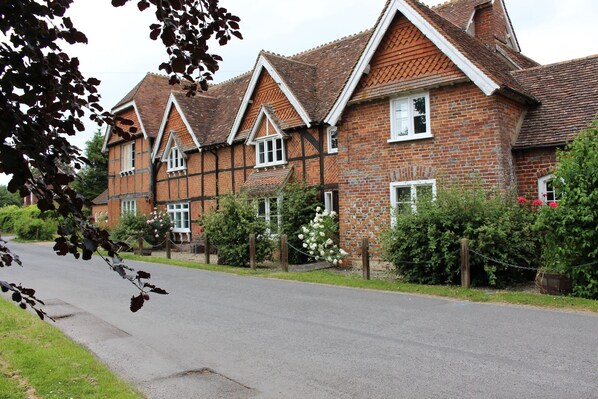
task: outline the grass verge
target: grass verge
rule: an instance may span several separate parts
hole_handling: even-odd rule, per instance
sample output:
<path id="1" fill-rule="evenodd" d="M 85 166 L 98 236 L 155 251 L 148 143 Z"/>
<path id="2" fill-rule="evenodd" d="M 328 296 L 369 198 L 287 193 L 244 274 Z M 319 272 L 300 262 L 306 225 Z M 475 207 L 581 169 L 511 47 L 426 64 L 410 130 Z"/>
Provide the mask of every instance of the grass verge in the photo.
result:
<path id="1" fill-rule="evenodd" d="M 598 312 L 598 301 L 566 296 L 554 296 L 535 293 L 487 289 L 465 289 L 453 286 L 433 286 L 412 284 L 391 280 L 376 279 L 367 281 L 362 279 L 359 275 L 339 273 L 335 271 L 325 270 L 306 272 L 296 272 L 284 273 L 280 271 L 268 269 L 253 269 L 219 265 L 210 265 L 179 260 L 134 255 L 129 253 L 120 253 L 124 259 L 164 264 L 182 267 L 247 276 L 261 277 L 331 285 L 358 288 L 436 296 L 476 302 L 513 304 L 565 310 Z"/>
<path id="2" fill-rule="evenodd" d="M 40 320 L 35 316 L 18 308 L 11 302 L 0 297 L 0 399 L 43 398 L 47 399 L 56 398 L 107 398 L 140 398 L 144 397 L 126 383 L 120 380 L 90 353 L 79 345 L 74 343 L 66 337 L 56 328 Z"/>

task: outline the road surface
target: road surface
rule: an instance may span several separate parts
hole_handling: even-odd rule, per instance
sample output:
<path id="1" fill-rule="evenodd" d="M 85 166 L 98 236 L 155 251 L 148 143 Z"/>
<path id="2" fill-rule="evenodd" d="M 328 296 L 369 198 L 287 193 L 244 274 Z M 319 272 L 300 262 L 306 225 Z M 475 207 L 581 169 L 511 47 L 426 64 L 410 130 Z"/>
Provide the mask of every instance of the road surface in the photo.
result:
<path id="1" fill-rule="evenodd" d="M 166 296 L 154 295 L 138 313 L 132 314 L 127 307 L 135 289 L 108 269 L 100 258 L 87 262 L 55 256 L 49 246 L 11 243 L 13 249 L 20 254 L 25 266 L 0 269 L 0 278 L 37 289 L 38 296 L 48 302 L 45 310 L 58 318 L 56 325 L 77 341 L 86 346 L 123 378 L 131 381 L 150 398 L 526 398 L 598 398 L 598 315 L 466 302 L 444 299 L 239 276 L 137 262 L 126 262 L 130 266 L 150 272 L 154 283 L 171 292 Z"/>

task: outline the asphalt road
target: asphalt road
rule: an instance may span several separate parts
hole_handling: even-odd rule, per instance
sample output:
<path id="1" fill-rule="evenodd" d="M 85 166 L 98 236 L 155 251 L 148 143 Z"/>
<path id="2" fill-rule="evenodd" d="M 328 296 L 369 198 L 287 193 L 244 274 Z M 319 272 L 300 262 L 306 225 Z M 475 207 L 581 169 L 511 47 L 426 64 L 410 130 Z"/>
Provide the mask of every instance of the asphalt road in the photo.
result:
<path id="1" fill-rule="evenodd" d="M 122 377 L 130 380 L 151 398 L 557 398 L 598 398 L 598 315 L 553 311 L 522 307 L 481 304 L 426 297 L 245 277 L 129 261 L 130 266 L 150 272 L 154 283 L 170 291 L 169 296 L 154 295 L 138 313 L 132 314 L 127 307 L 134 288 L 108 269 L 101 259 L 86 262 L 54 255 L 48 246 L 14 244 L 12 248 L 20 254 L 25 266 L 0 269 L 0 278 L 19 282 L 37 289 L 39 297 L 48 301 L 46 310 L 59 318 L 56 325 L 92 351 Z"/>

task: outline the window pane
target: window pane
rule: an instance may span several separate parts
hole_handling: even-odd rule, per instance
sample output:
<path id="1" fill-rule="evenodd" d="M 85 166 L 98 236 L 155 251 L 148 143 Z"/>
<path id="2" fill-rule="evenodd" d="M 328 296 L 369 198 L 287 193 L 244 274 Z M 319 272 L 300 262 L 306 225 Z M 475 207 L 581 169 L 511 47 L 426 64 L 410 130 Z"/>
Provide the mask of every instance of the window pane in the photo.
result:
<path id="1" fill-rule="evenodd" d="M 283 156 L 282 139 L 276 139 L 276 161 L 278 162 L 283 161 Z"/>
<path id="2" fill-rule="evenodd" d="M 271 140 L 270 140 L 266 142 L 267 148 L 267 162 L 270 163 L 274 162 L 274 147 L 273 149 L 274 142 Z"/>
<path id="3" fill-rule="evenodd" d="M 265 154 L 264 143 L 262 142 L 261 141 L 258 145 L 258 162 L 261 164 L 265 163 Z"/>
<path id="4" fill-rule="evenodd" d="M 426 111 L 426 106 L 425 97 L 421 97 L 419 98 L 413 99 L 413 111 L 414 133 L 416 134 L 425 133 L 427 129 L 426 128 L 427 124 Z"/>
<path id="5" fill-rule="evenodd" d="M 545 182 L 546 196 L 546 201 L 549 202 L 557 202 L 558 200 L 554 186 L 554 180 L 548 180 Z"/>
<path id="6" fill-rule="evenodd" d="M 396 199 L 397 197 L 396 209 L 398 213 L 411 212 L 412 208 L 411 187 L 396 187 Z"/>
<path id="7" fill-rule="evenodd" d="M 258 200 L 258 215 L 263 216 L 267 215 L 266 214 L 266 203 L 265 199 L 262 199 Z"/>
<path id="8" fill-rule="evenodd" d="M 408 102 L 405 98 L 405 100 L 398 100 L 394 102 L 395 112 L 396 132 L 397 136 L 403 136 L 408 135 L 409 131 L 409 115 Z"/>
<path id="9" fill-rule="evenodd" d="M 131 145 L 131 166 L 130 164 L 131 169 L 134 168 L 135 168 L 135 142 L 132 142 Z"/>
<path id="10" fill-rule="evenodd" d="M 417 186 L 416 189 L 416 195 L 417 201 L 432 201 L 433 197 L 433 190 L 432 185 L 425 185 Z"/>

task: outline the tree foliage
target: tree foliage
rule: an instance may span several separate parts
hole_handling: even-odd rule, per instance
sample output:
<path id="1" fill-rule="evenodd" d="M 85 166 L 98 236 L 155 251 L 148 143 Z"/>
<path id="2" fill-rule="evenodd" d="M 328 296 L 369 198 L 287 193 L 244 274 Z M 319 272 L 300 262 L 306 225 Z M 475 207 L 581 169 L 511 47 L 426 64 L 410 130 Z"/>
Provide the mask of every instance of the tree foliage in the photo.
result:
<path id="1" fill-rule="evenodd" d="M 0 185 L 0 208 L 3 207 L 12 205 L 17 206 L 21 206 L 22 202 L 21 198 L 17 193 L 9 192 L 6 185 Z"/>
<path id="2" fill-rule="evenodd" d="M 86 114 L 98 124 L 108 124 L 118 134 L 127 139 L 136 131 L 132 121 L 113 115 L 102 108 L 98 91 L 100 80 L 83 76 L 79 69 L 79 60 L 61 49 L 64 44 L 87 44 L 87 38 L 65 14 L 73 0 L 21 0 L 0 2 L 0 90 L 0 172 L 12 175 L 7 187 L 10 192 L 18 192 L 22 198 L 32 192 L 38 199 L 38 205 L 41 210 L 56 210 L 66 220 L 59 228 L 54 249 L 58 255 L 72 254 L 77 258 L 89 259 L 100 246 L 114 257 L 118 246 L 110 240 L 108 232 L 89 223 L 82 212 L 84 197 L 70 186 L 76 176 L 61 169 L 58 164 L 73 165 L 78 171 L 88 162 L 79 149 L 69 143 L 68 138 L 84 130 L 82 119 Z M 223 46 L 234 36 L 241 38 L 237 17 L 218 5 L 218 0 L 138 0 L 137 5 L 140 10 L 154 9 L 157 22 L 150 26 L 150 39 L 160 39 L 166 49 L 168 60 L 159 67 L 170 75 L 170 83 L 187 82 L 188 95 L 193 95 L 199 88 L 207 90 L 207 83 L 218 68 L 219 55 L 209 53 L 208 41 L 213 37 Z M 132 303 L 132 310 L 138 310 L 148 292 L 162 292 L 144 281 L 150 276 L 146 273 L 130 274 L 121 262 L 106 262 L 110 267 L 129 280 L 141 291 Z M 24 291 L 19 285 L 2 282 L 2 287 L 18 293 L 19 303 L 36 307 L 33 289 Z M 0 267 L 21 263 L 4 242 L 0 242 Z M 119 7 L 132 0 L 112 0 L 112 6 Z M 32 170 L 39 170 L 39 176 L 32 175 Z"/>
<path id="3" fill-rule="evenodd" d="M 572 279 L 573 295 L 598 299 L 598 120 L 593 122 L 592 127 L 577 135 L 573 142 L 563 151 L 557 152 L 558 166 L 555 173 L 554 186 L 560 197 L 557 209 L 543 209 L 537 224 L 544 237 L 544 256 L 548 267 L 556 267 Z"/>
<path id="4" fill-rule="evenodd" d="M 103 135 L 99 129 L 94 134 L 90 140 L 86 142 L 85 157 L 88 163 L 79 171 L 73 184 L 73 188 L 87 200 L 91 201 L 108 188 L 108 154 L 102 151 L 103 141 Z"/>

